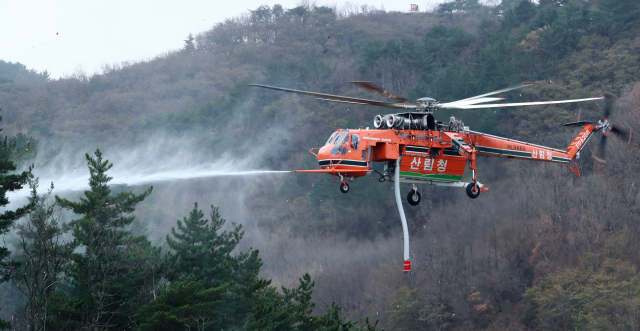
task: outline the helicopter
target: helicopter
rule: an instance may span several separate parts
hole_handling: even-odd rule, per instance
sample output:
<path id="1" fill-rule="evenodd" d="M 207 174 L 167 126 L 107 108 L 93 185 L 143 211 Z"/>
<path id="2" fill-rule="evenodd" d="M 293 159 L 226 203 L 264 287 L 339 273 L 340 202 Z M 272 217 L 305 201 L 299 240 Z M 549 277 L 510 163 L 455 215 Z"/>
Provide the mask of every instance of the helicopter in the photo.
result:
<path id="1" fill-rule="evenodd" d="M 317 158 L 320 169 L 294 171 L 301 173 L 326 173 L 332 175 L 341 192 L 348 193 L 350 188 L 347 182 L 353 182 L 357 178 L 376 172 L 380 175 L 379 181 L 414 184 L 406 197 L 409 204 L 416 207 L 421 201 L 418 184 L 425 184 L 464 188 L 470 198 L 475 199 L 488 188 L 477 180 L 476 160 L 480 156 L 527 160 L 565 164 L 574 174 L 580 177 L 580 170 L 577 163 L 581 151 L 596 132 L 603 134 L 598 151 L 594 157 L 596 161 L 606 162 L 605 149 L 608 134 L 611 133 L 631 142 L 632 132 L 612 125 L 608 118 L 612 110 L 614 96 L 609 93 L 596 97 L 568 100 L 509 103 L 490 103 L 504 99 L 494 95 L 527 87 L 530 82 L 452 102 L 441 103 L 432 98 L 425 97 L 412 101 L 388 91 L 371 82 L 355 81 L 350 83 L 378 93 L 393 102 L 386 102 L 299 90 L 259 84 L 249 84 L 251 86 L 311 96 L 326 101 L 394 109 L 396 113 L 374 116 L 372 129 L 339 129 L 333 133 L 322 147 L 311 148 L 310 152 Z M 474 109 L 571 103 L 592 101 L 605 99 L 604 117 L 596 121 L 577 121 L 563 125 L 583 127 L 574 140 L 563 150 L 474 131 L 452 115 L 447 123 L 436 120 L 433 113 L 442 109 Z M 405 260 L 404 271 L 410 273 L 408 234 L 404 212 L 401 201 L 399 185 L 394 185 L 396 199 L 402 222 L 405 241 Z M 378 173 L 372 166 L 376 162 L 384 162 L 384 173 Z M 466 182 L 461 179 L 467 167 L 471 170 L 471 181 Z"/>

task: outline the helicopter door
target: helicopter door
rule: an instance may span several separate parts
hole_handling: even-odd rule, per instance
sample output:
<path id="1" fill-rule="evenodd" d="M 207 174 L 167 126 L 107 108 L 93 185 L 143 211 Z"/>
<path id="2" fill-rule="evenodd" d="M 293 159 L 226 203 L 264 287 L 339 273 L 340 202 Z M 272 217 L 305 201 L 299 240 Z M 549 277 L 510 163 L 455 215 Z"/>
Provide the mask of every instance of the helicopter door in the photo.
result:
<path id="1" fill-rule="evenodd" d="M 360 145 L 359 136 L 356 134 L 351 134 L 351 142 L 350 146 L 352 150 L 356 150 L 359 149 Z"/>
<path id="2" fill-rule="evenodd" d="M 439 158 L 441 153 L 442 148 L 430 148 L 429 151 L 429 157 L 432 158 Z"/>

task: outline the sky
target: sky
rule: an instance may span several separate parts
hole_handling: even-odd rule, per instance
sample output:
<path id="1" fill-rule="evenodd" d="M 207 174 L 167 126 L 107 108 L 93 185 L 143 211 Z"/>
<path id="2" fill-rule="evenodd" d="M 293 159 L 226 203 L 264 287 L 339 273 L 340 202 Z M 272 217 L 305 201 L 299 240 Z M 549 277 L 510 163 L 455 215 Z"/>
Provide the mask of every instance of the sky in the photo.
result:
<path id="1" fill-rule="evenodd" d="M 271 6 L 277 3 L 286 8 L 292 8 L 301 4 L 301 0 L 246 0 L 242 1 L 200 0 L 167 1 L 163 0 L 112 0 L 106 1 L 84 0 L 0 0 L 0 10 L 3 14 L 0 24 L 0 60 L 23 63 L 28 68 L 40 72 L 47 70 L 53 79 L 69 76 L 81 70 L 88 75 L 101 72 L 101 68 L 105 63 L 110 65 L 128 61 L 132 62 L 151 59 L 158 55 L 181 48 L 190 32 L 195 35 L 209 29 L 217 23 L 239 15 L 264 4 Z M 422 10 L 442 0 L 374 0 L 349 3 L 358 5 L 367 4 L 389 11 L 399 11 L 408 12 L 412 3 L 418 4 Z M 340 8 L 345 2 L 314 1 L 319 5 L 335 4 Z"/>

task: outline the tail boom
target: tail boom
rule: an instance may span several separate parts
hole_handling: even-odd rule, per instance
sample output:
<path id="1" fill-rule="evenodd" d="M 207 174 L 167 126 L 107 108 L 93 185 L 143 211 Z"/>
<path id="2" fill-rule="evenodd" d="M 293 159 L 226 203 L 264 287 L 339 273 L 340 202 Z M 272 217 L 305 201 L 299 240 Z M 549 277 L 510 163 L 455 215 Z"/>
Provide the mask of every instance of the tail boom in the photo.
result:
<path id="1" fill-rule="evenodd" d="M 566 151 L 515 140 L 473 131 L 470 131 L 469 140 L 475 147 L 479 156 L 498 157 L 558 163 L 567 163 L 571 160 Z"/>

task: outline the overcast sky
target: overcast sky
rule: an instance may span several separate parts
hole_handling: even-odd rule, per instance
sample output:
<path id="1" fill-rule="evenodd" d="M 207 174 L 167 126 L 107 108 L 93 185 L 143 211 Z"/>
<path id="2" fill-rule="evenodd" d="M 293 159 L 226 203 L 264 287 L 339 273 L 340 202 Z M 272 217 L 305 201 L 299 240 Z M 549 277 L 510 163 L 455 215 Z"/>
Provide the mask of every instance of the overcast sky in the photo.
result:
<path id="1" fill-rule="evenodd" d="M 196 34 L 210 29 L 214 24 L 256 8 L 263 3 L 272 6 L 277 3 L 288 9 L 301 4 L 300 0 L 248 0 L 240 1 L 218 0 L 182 0 L 178 1 L 146 0 L 0 0 L 0 60 L 18 62 L 38 71 L 48 70 L 52 78 L 59 78 L 81 69 L 88 74 L 99 72 L 102 65 L 149 59 L 171 50 L 180 49 L 189 33 Z M 423 11 L 430 3 L 439 3 L 443 0 L 370 0 L 350 2 L 358 4 L 367 4 L 390 11 L 408 11 L 411 3 L 417 3 Z M 316 1 L 319 5 L 336 3 L 341 8 L 343 1 Z"/>

